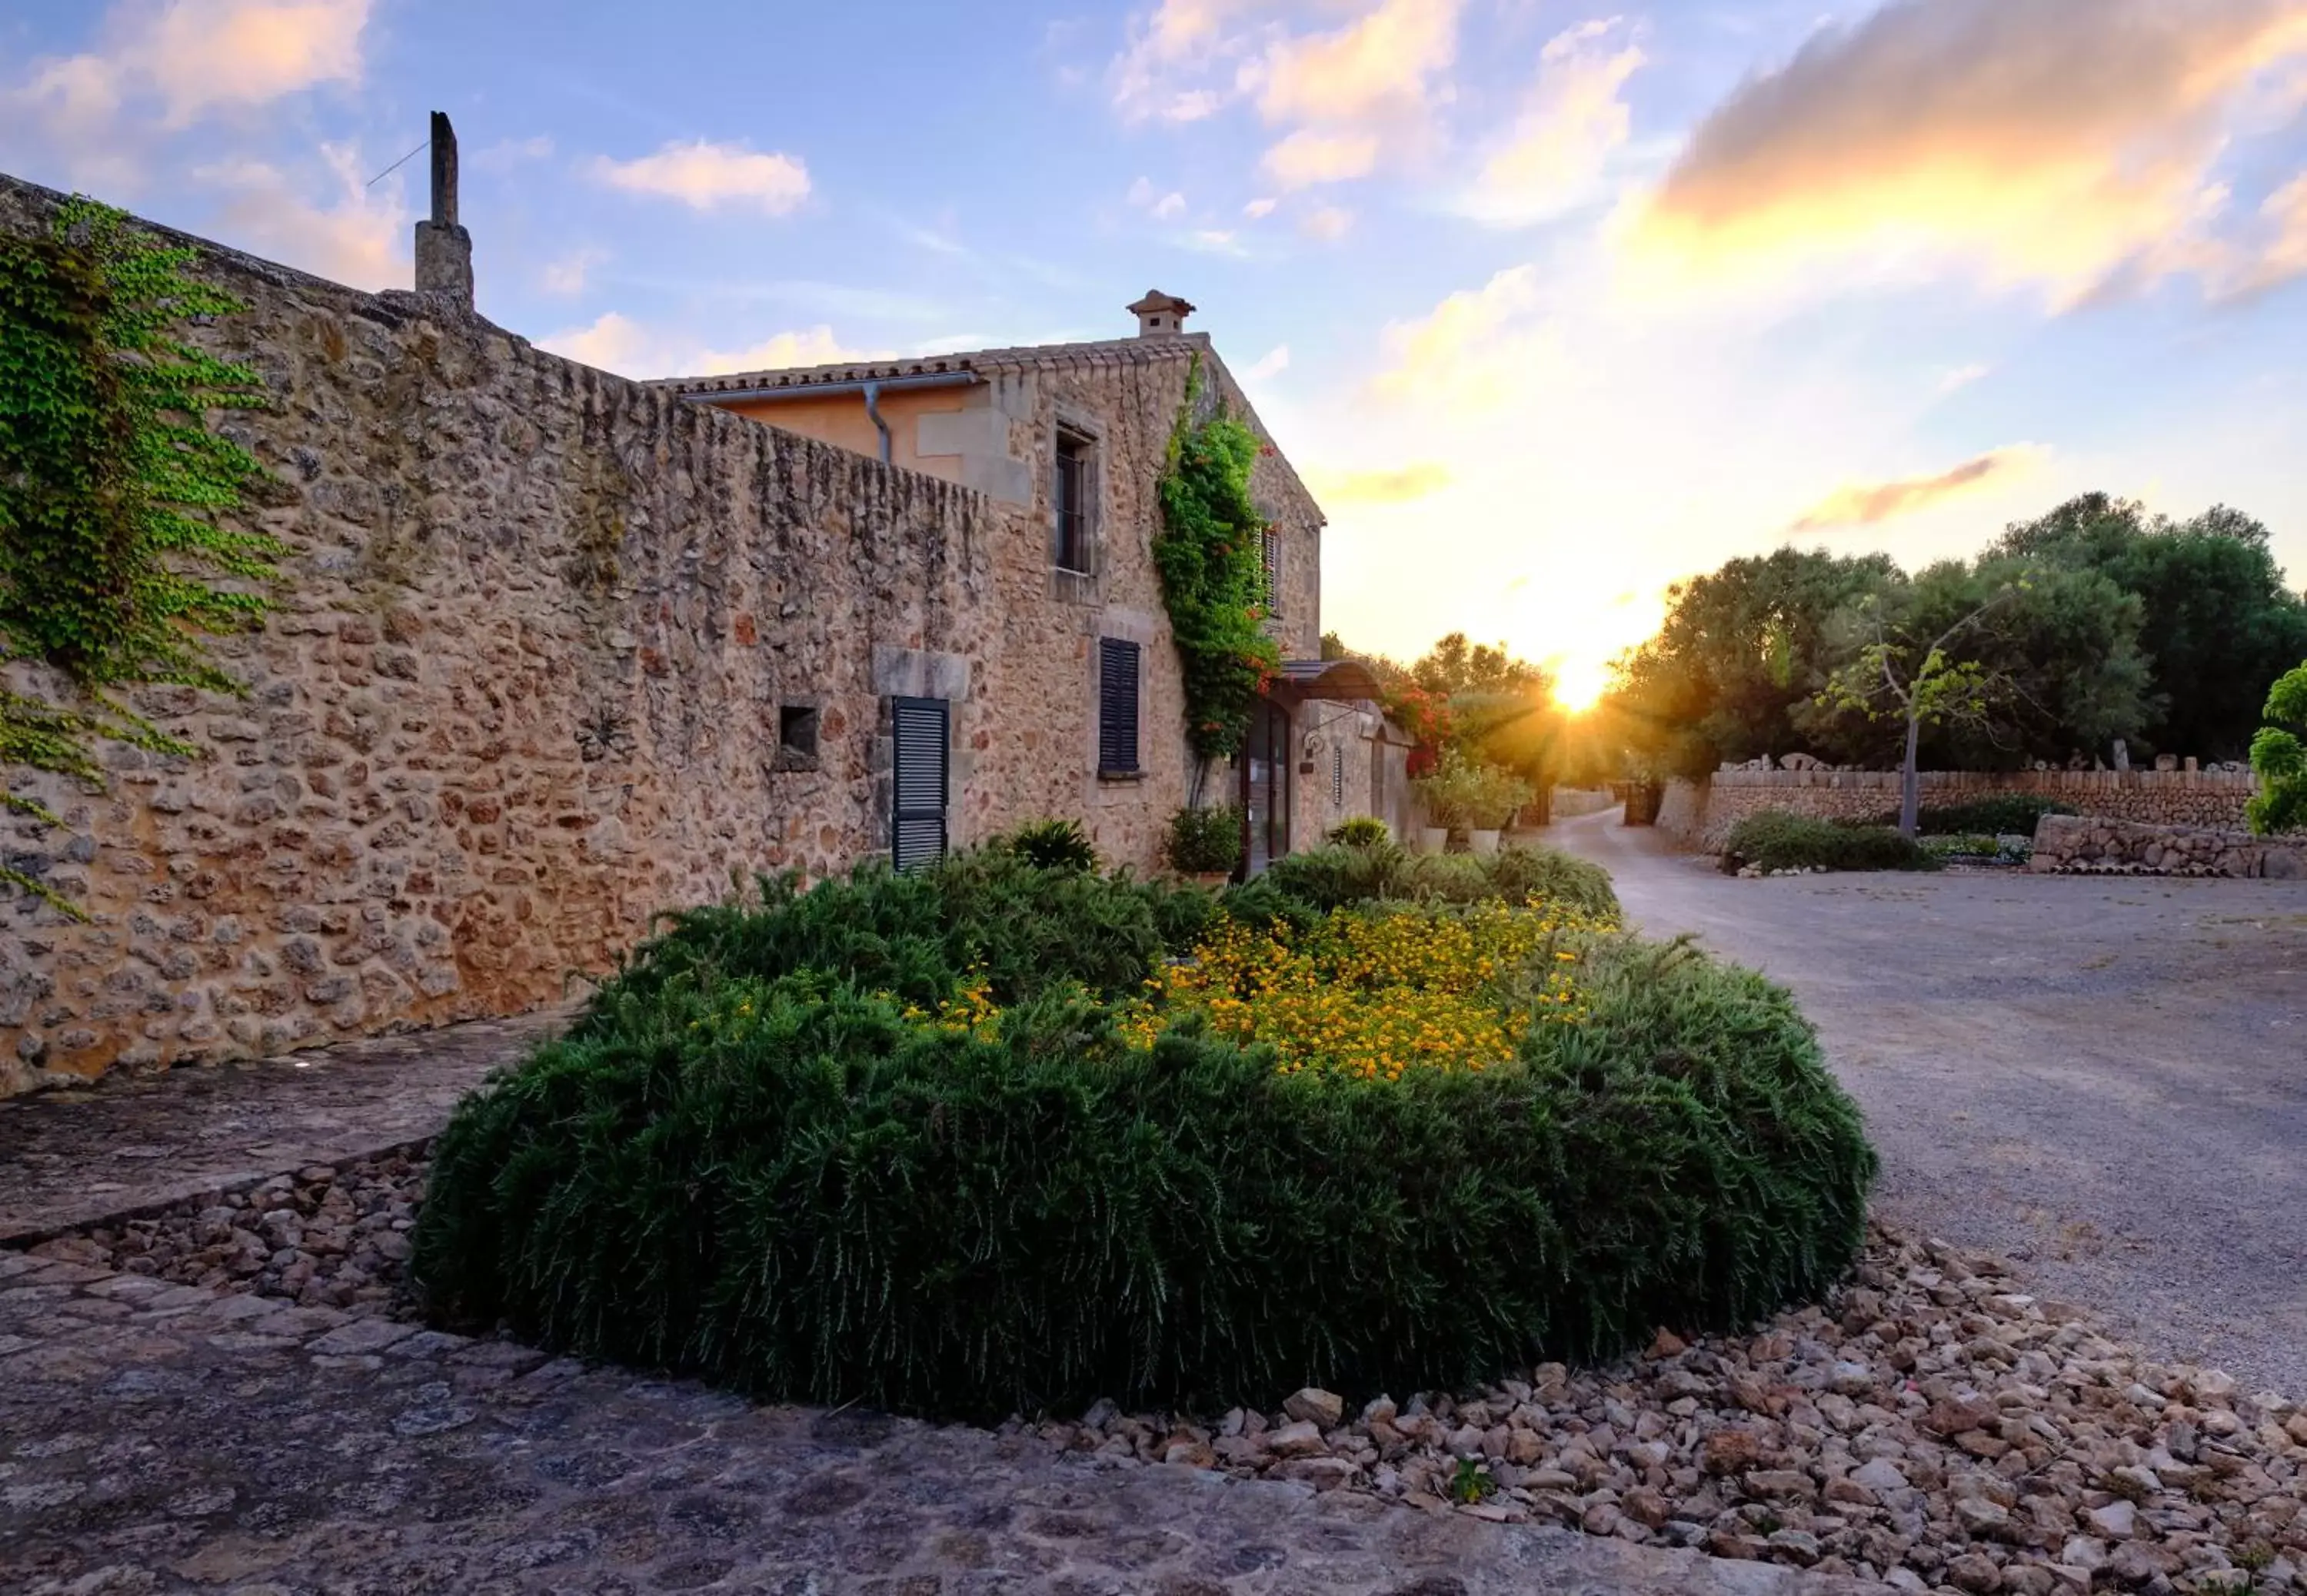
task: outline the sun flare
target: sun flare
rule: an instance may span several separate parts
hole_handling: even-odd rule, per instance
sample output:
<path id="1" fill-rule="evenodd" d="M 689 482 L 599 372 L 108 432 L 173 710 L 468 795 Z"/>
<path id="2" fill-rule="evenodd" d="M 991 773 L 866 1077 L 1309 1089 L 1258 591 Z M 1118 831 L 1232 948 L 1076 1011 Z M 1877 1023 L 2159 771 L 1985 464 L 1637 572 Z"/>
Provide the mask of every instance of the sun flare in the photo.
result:
<path id="1" fill-rule="evenodd" d="M 1552 663 L 1553 678 L 1552 696 L 1558 705 L 1573 713 L 1584 713 L 1598 703 L 1610 684 L 1610 669 L 1605 661 L 1565 657 Z"/>

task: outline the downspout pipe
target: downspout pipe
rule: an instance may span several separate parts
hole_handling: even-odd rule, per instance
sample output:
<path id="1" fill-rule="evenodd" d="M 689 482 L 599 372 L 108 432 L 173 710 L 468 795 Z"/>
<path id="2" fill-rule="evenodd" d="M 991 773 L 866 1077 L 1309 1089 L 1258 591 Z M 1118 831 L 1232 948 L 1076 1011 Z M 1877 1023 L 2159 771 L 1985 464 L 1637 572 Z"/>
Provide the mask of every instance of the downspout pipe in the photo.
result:
<path id="1" fill-rule="evenodd" d="M 879 456 L 880 462 L 886 465 L 892 463 L 892 439 L 890 428 L 880 413 L 878 403 L 880 385 L 877 380 L 867 380 L 862 387 L 867 414 L 879 434 Z"/>

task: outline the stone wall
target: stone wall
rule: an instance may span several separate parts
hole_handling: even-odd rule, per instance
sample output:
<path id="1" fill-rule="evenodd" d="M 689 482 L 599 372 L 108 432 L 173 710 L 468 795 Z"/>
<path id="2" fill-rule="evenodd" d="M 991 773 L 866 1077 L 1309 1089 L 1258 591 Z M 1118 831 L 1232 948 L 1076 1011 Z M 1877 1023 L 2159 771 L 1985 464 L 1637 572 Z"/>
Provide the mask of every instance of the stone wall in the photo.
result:
<path id="1" fill-rule="evenodd" d="M 2080 816 L 2045 815 L 2038 824 L 2028 868 L 2037 873 L 2254 877 L 2297 879 L 2307 875 L 2307 841 L 2262 839 L 2242 831 L 2143 824 Z"/>
<path id="2" fill-rule="evenodd" d="M 272 473 L 249 517 L 290 547 L 277 608 L 262 630 L 219 644 L 247 696 L 148 691 L 137 706 L 210 755 L 189 761 L 109 747 L 103 790 L 29 776 L 13 785 L 64 816 L 61 829 L 4 821 L 8 854 L 89 910 L 83 925 L 21 898 L 0 898 L 0 1095 L 105 1071 L 260 1054 L 537 1006 L 614 963 L 666 909 L 719 899 L 756 871 L 825 875 L 890 846 L 890 696 L 940 697 L 952 704 L 950 838 L 958 846 L 1045 815 L 1081 818 L 1109 859 L 1148 870 L 1191 781 L 1179 667 L 1151 556 L 1163 450 L 1197 351 L 1209 399 L 1256 418 L 1203 337 L 1091 363 L 1024 351 L 993 379 L 1015 465 L 1002 499 L 544 354 L 442 295 L 361 293 L 196 240 L 204 273 L 251 307 L 193 336 L 261 372 L 272 405 L 225 420 Z M 1402 800 L 1401 754 L 1369 706 L 1312 704 L 1295 711 L 1292 836 L 1301 847 L 1338 819 Z M 1282 604 L 1270 627 L 1291 658 L 1317 653 L 1320 512 L 1269 440 L 1252 491 L 1281 530 Z M 1086 578 L 1051 568 L 1046 468 L 1059 425 L 1094 428 L 1102 448 L 1099 568 Z M 1141 772 L 1116 780 L 1097 771 L 1098 639 L 1141 644 Z M 42 228 L 57 195 L 0 176 L 0 228 Z M 1234 772 L 1209 772 L 1209 797 L 1231 797 Z"/>
<path id="3" fill-rule="evenodd" d="M 2025 771 L 2004 772 L 1921 772 L 1921 802 L 1924 808 L 1945 807 L 1999 796 L 2032 795 L 2055 799 L 2085 815 L 2159 824 L 2240 827 L 2257 781 L 2248 771 Z M 1754 813 L 1778 808 L 1831 820 L 1895 815 L 1900 803 L 1900 773 L 1895 772 L 1734 769 L 1716 772 L 1708 782 L 1670 781 L 1656 824 L 1685 846 L 1714 852 L 1738 821 Z"/>
<path id="4" fill-rule="evenodd" d="M 989 688 L 1031 700 L 1039 687 L 1030 664 L 994 680 L 997 548 L 1011 520 L 969 490 L 730 416 L 558 358 L 434 298 L 360 293 L 206 245 L 202 269 L 252 305 L 200 336 L 261 371 L 274 405 L 229 422 L 273 474 L 252 518 L 291 545 L 277 610 L 261 632 L 225 640 L 219 652 L 249 688 L 239 701 L 175 689 L 143 694 L 138 706 L 211 755 L 188 762 L 109 747 L 104 792 L 39 778 L 15 783 L 66 818 L 60 830 L 8 822 L 9 852 L 90 911 L 82 925 L 17 897 L 0 903 L 0 1093 L 129 1065 L 270 1052 L 387 1029 L 519 1011 L 562 996 L 570 972 L 605 969 L 665 909 L 722 897 L 736 874 L 792 866 L 819 875 L 888 845 L 887 695 L 931 691 L 955 700 L 956 836 L 965 841 L 1034 796 L 973 775 L 1014 757 L 993 732 Z M 47 192 L 0 182 L 0 226 L 42 226 Z M 815 753 L 784 744 L 787 710 L 814 711 Z"/>

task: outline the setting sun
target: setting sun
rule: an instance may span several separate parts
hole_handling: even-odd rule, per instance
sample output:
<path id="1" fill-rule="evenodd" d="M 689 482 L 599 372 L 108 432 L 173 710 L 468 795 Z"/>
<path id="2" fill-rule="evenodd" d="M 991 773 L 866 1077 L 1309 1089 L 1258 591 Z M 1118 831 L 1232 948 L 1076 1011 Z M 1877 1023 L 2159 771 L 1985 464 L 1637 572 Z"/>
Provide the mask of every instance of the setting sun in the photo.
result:
<path id="1" fill-rule="evenodd" d="M 1552 692 L 1554 699 L 1562 708 L 1574 713 L 1582 713 L 1592 708 L 1608 688 L 1611 672 L 1606 661 L 1566 657 L 1552 662 L 1550 668 L 1554 675 Z"/>

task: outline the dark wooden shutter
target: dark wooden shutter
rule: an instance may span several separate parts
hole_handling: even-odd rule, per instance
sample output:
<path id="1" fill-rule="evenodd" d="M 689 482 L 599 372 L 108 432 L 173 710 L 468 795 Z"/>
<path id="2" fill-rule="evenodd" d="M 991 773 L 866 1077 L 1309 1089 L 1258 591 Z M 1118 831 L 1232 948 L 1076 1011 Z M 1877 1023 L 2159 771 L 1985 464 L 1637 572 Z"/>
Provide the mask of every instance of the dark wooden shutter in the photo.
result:
<path id="1" fill-rule="evenodd" d="M 946 813 L 948 782 L 948 704 L 939 699 L 898 697 L 892 700 L 894 754 L 892 862 L 900 870 L 939 860 L 947 850 Z"/>
<path id="2" fill-rule="evenodd" d="M 1102 638 L 1099 652 L 1099 770 L 1103 774 L 1136 773 L 1139 770 L 1139 696 L 1141 647 L 1137 643 L 1112 638 Z"/>
<path id="3" fill-rule="evenodd" d="M 1268 530 L 1261 533 L 1261 552 L 1265 589 L 1265 608 L 1268 615 L 1279 615 L 1282 610 L 1281 557 L 1279 537 L 1274 531 Z"/>

